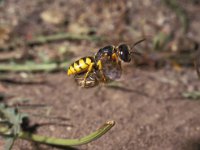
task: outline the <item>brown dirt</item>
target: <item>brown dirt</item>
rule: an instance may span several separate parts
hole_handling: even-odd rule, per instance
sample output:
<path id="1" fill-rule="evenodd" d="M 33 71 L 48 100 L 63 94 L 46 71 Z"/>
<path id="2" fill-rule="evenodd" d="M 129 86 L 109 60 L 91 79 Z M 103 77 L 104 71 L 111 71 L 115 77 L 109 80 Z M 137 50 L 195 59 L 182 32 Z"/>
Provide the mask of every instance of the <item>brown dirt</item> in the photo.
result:
<path id="1" fill-rule="evenodd" d="M 50 114 L 62 117 L 66 117 L 71 120 L 65 122 L 73 127 L 69 130 L 65 130 L 68 128 L 54 125 L 48 126 L 48 128 L 41 128 L 38 132 L 45 135 L 70 138 L 75 137 L 79 137 L 85 135 L 91 131 L 107 120 L 111 119 L 116 121 L 116 125 L 110 132 L 100 139 L 86 146 L 78 147 L 81 149 L 164 149 L 199 149 L 199 134 L 200 130 L 199 109 L 200 109 L 199 102 L 181 98 L 179 94 L 192 89 L 191 85 L 195 85 L 195 88 L 200 89 L 199 82 L 194 71 L 190 70 L 190 72 L 183 71 L 182 73 L 175 72 L 171 70 L 155 72 L 138 70 L 137 69 L 133 71 L 130 68 L 126 71 L 130 73 L 123 75 L 123 79 L 118 82 L 122 85 L 117 89 L 101 85 L 91 89 L 84 89 L 77 86 L 71 78 L 66 77 L 65 73 L 48 74 L 47 79 L 49 84 L 43 85 L 8 85 L 8 92 L 18 96 L 32 99 L 31 103 L 48 105 L 51 109 Z M 26 149 L 27 145 L 27 142 L 18 141 L 14 148 L 18 149 Z M 43 114 L 48 113 L 37 108 L 34 110 L 30 110 L 30 113 L 37 114 Z M 48 122 L 43 119 L 38 117 L 36 120 L 40 122 Z"/>
<path id="2" fill-rule="evenodd" d="M 89 144 L 77 147 L 77 149 L 98 150 L 161 150 L 200 150 L 200 101 L 195 101 L 181 97 L 181 94 L 188 91 L 200 90 L 199 80 L 193 68 L 181 68 L 181 72 L 167 67 L 156 71 L 152 69 L 138 69 L 131 64 L 123 65 L 123 74 L 120 80 L 116 81 L 117 86 L 108 86 L 102 84 L 96 87 L 88 89 L 81 88 L 76 85 L 72 77 L 67 77 L 66 72 L 50 73 L 38 73 L 35 77 L 45 76 L 47 83 L 39 84 L 3 84 L 7 91 L 16 98 L 28 98 L 30 104 L 44 104 L 48 106 L 47 108 L 34 108 L 22 110 L 31 114 L 65 117 L 69 119 L 65 121 L 56 119 L 49 119 L 41 117 L 31 116 L 31 123 L 43 123 L 54 122 L 68 125 L 62 126 L 54 124 L 41 127 L 38 129 L 38 133 L 50 136 L 72 138 L 77 138 L 85 135 L 94 130 L 107 120 L 115 120 L 116 124 L 114 128 L 101 138 Z M 8 0 L 5 7 L 1 10 L 0 15 L 5 22 L 13 25 L 14 19 L 20 22 L 15 26 L 12 34 L 15 36 L 22 36 L 43 34 L 66 30 L 67 25 L 54 26 L 43 23 L 38 16 L 44 9 L 51 8 L 59 8 L 67 17 L 69 23 L 85 24 L 97 28 L 97 35 L 116 35 L 104 43 L 72 42 L 68 41 L 60 44 L 69 44 L 80 51 L 73 50 L 76 56 L 80 57 L 92 54 L 88 49 L 93 49 L 111 42 L 115 44 L 120 41 L 132 41 L 141 35 L 137 34 L 135 38 L 130 32 L 131 30 L 124 25 L 128 25 L 135 29 L 139 29 L 139 18 L 145 17 L 153 20 L 155 14 L 158 15 L 157 8 L 160 7 L 160 12 L 172 19 L 168 22 L 173 24 L 174 16 L 159 1 L 151 2 L 146 0 L 145 2 L 127 1 L 131 6 L 129 17 L 134 18 L 130 23 L 120 19 L 124 18 L 124 12 L 123 7 L 124 3 L 109 5 L 105 3 L 85 1 L 87 2 L 74 1 L 68 2 L 61 0 L 55 1 L 37 0 L 29 2 L 24 0 L 19 1 L 13 0 Z M 26 141 L 17 140 L 14 146 L 13 150 L 42 149 L 58 149 L 48 146 L 40 145 L 36 145 Z M 193 37 L 198 37 L 200 33 L 194 29 L 199 29 L 198 16 L 194 14 L 196 20 L 191 22 L 193 29 L 189 32 Z M 190 15 L 194 11 L 191 7 L 198 11 L 200 7 L 185 3 L 184 7 L 186 7 Z M 36 49 L 46 49 L 50 50 L 60 45 L 59 43 L 46 45 Z M 111 8 L 112 15 L 108 12 Z M 150 32 L 157 32 L 155 29 Z M 94 11 L 97 15 L 93 16 Z M 119 25 L 117 29 L 116 25 Z"/>

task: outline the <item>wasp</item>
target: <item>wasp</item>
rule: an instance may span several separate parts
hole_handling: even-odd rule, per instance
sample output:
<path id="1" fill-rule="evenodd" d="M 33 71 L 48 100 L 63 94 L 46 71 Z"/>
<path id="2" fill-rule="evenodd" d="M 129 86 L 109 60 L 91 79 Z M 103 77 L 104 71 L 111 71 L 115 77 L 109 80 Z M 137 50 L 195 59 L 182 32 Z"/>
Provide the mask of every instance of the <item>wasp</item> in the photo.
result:
<path id="1" fill-rule="evenodd" d="M 75 79 L 82 79 L 79 77 L 83 76 L 83 86 L 86 87 L 87 85 L 87 83 L 92 83 L 92 82 L 97 80 L 100 78 L 105 82 L 107 81 L 107 74 L 109 73 L 105 73 L 104 68 L 105 64 L 108 63 L 114 63 L 121 71 L 121 61 L 124 62 L 129 63 L 131 60 L 131 56 L 133 53 L 138 54 L 140 55 L 141 54 L 135 51 L 130 51 L 139 43 L 140 43 L 146 39 L 143 39 L 133 44 L 135 45 L 133 45 L 131 48 L 126 44 L 121 44 L 117 46 L 109 45 L 102 48 L 98 50 L 96 54 L 93 56 L 89 56 L 83 57 L 76 61 L 71 64 L 68 69 L 67 72 L 68 75 L 75 75 Z M 99 73 L 101 77 L 97 77 L 95 76 L 97 75 L 99 76 Z"/>

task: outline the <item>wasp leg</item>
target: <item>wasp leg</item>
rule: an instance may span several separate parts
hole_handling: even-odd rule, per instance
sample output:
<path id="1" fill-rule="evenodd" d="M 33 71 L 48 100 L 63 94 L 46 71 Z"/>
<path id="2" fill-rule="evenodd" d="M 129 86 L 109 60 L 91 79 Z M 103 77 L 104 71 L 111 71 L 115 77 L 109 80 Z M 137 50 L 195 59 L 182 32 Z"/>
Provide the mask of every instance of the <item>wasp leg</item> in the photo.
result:
<path id="1" fill-rule="evenodd" d="M 112 56 L 112 60 L 116 61 L 116 62 L 118 65 L 120 61 L 119 60 L 116 53 L 113 53 Z"/>
<path id="2" fill-rule="evenodd" d="M 112 55 L 112 60 L 114 60 L 121 69 L 121 62 L 117 56 L 116 52 L 115 54 L 114 52 Z"/>
<path id="3" fill-rule="evenodd" d="M 89 67 L 85 76 L 84 77 L 84 82 L 83 80 L 84 86 L 84 88 L 86 84 L 86 80 L 89 75 L 89 74 L 93 69 L 94 63 L 91 63 Z"/>
<path id="4" fill-rule="evenodd" d="M 97 63 L 98 68 L 103 78 L 104 82 L 106 82 L 106 78 L 103 71 L 103 68 L 101 60 L 100 59 Z"/>

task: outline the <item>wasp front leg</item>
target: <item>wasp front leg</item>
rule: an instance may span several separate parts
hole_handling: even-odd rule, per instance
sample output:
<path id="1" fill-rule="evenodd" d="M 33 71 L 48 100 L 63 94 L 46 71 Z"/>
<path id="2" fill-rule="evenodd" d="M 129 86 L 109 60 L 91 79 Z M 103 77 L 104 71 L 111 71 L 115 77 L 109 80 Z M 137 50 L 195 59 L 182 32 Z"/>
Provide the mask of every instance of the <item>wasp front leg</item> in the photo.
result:
<path id="1" fill-rule="evenodd" d="M 113 53 L 112 56 L 112 60 L 114 60 L 118 65 L 120 63 L 119 58 L 118 58 L 116 53 Z"/>
<path id="2" fill-rule="evenodd" d="M 90 72 L 93 70 L 94 64 L 95 63 L 91 63 L 89 66 L 89 67 L 86 74 L 85 74 L 83 82 L 84 87 L 85 87 L 87 78 L 88 77 Z"/>
<path id="3" fill-rule="evenodd" d="M 98 68 L 101 74 L 104 81 L 105 82 L 106 82 L 106 78 L 104 73 L 103 70 L 102 61 L 100 59 L 97 63 Z"/>

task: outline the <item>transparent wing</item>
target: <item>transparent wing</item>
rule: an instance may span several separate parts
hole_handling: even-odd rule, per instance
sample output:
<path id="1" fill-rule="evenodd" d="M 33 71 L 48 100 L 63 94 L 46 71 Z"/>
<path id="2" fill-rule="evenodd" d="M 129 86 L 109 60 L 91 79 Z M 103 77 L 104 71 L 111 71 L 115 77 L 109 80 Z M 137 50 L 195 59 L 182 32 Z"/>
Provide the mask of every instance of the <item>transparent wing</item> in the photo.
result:
<path id="1" fill-rule="evenodd" d="M 122 74 L 121 64 L 120 62 L 118 63 L 115 62 L 110 60 L 104 60 L 103 62 L 102 60 L 103 70 L 103 71 L 107 79 L 107 80 L 111 80 L 112 81 L 120 78 Z"/>

